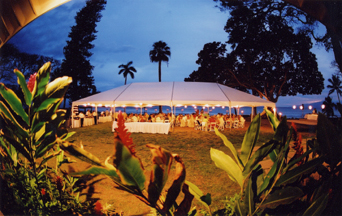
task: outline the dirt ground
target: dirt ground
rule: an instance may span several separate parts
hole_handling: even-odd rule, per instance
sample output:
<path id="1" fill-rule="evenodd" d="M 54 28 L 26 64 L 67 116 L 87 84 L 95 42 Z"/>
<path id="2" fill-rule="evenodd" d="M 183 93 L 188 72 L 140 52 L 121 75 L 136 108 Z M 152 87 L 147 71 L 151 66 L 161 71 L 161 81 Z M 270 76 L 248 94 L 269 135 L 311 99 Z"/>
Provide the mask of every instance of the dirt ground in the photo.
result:
<path id="1" fill-rule="evenodd" d="M 113 181 L 106 177 L 102 176 L 98 176 L 87 183 L 91 185 L 90 190 L 94 192 L 93 197 L 99 199 L 103 206 L 107 203 L 109 204 L 113 204 L 116 213 L 120 213 L 123 215 L 147 215 L 152 213 L 151 208 L 146 205 L 139 200 L 134 196 L 126 192 L 116 189 Z M 104 161 L 108 155 L 110 155 L 112 151 L 112 139 L 99 139 L 99 140 L 96 144 L 92 145 L 87 144 L 85 147 L 86 150 L 93 153 L 94 155 L 98 156 L 101 161 Z M 299 132 L 305 137 L 313 137 L 315 134 L 316 125 L 308 125 L 296 124 L 298 132 Z M 77 166 L 72 165 L 67 168 L 71 172 L 83 170 L 89 166 L 89 164 L 78 160 Z M 271 132 L 273 131 L 267 119 L 262 119 L 261 126 L 261 131 L 267 132 Z M 171 133 L 181 133 L 185 131 L 189 132 L 188 135 L 190 138 L 192 135 L 193 128 L 182 128 L 178 127 Z M 263 161 L 262 165 L 265 169 L 271 164 L 267 161 Z M 237 130 L 247 130 L 250 123 L 247 119 L 245 128 Z"/>

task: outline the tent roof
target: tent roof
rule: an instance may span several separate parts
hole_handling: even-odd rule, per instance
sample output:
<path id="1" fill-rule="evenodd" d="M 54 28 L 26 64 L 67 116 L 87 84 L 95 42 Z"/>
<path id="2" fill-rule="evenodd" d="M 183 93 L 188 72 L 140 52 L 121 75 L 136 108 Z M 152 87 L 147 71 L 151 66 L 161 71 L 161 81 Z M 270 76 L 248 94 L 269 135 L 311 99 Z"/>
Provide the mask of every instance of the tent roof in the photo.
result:
<path id="1" fill-rule="evenodd" d="M 275 103 L 268 101 L 252 95 L 217 83 L 195 82 L 153 82 L 149 83 L 134 83 L 122 86 L 103 92 L 73 102 L 73 106 L 85 104 L 99 106 L 132 106 L 139 107 L 154 106 L 158 105 L 171 106 L 197 105 L 198 106 L 237 106 L 241 107 L 246 106 L 255 107 L 262 106 L 275 107 Z"/>

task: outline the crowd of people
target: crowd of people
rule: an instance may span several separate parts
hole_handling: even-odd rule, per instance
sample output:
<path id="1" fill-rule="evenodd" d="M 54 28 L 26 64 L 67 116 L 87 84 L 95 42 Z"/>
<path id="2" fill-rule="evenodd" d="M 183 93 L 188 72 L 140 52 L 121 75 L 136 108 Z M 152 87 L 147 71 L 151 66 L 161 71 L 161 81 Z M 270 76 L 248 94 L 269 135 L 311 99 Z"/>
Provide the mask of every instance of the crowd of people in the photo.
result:
<path id="1" fill-rule="evenodd" d="M 201 112 L 197 111 L 196 113 L 188 114 L 181 114 L 175 115 L 171 113 L 147 114 L 149 113 L 139 114 L 135 114 L 133 113 L 127 114 L 123 111 L 122 114 L 125 122 L 139 122 L 170 123 L 174 127 L 192 127 L 198 130 L 210 130 L 210 126 L 213 125 L 218 128 L 222 130 L 225 128 L 234 127 L 244 127 L 245 119 L 240 115 L 233 115 L 224 114 L 220 113 L 215 115 L 209 115 L 208 113 L 204 113 L 202 109 Z M 106 116 L 110 116 L 113 114 L 108 110 L 103 111 L 98 115 L 98 113 L 94 111 L 87 110 L 86 113 L 80 112 L 77 116 L 80 120 L 80 124 L 82 128 L 83 126 L 84 118 L 94 118 L 94 123 L 97 124 L 98 120 L 98 116 Z M 116 112 L 113 119 L 117 120 L 119 112 Z"/>

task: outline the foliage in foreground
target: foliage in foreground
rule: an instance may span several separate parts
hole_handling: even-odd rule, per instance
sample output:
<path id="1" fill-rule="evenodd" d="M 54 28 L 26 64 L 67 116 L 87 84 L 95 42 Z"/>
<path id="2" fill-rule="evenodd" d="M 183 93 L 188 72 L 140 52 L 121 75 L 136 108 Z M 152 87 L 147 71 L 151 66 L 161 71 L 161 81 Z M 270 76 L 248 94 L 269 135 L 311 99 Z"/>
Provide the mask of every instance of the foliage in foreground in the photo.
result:
<path id="1" fill-rule="evenodd" d="M 192 183 L 185 180 L 186 176 L 185 166 L 181 158 L 177 154 L 173 154 L 157 145 L 148 144 L 147 146 L 150 150 L 152 154 L 152 160 L 153 168 L 149 178 L 144 175 L 144 168 L 140 159 L 136 156 L 133 142 L 124 125 L 124 120 L 120 112 L 118 122 L 118 126 L 117 130 L 114 134 L 114 155 L 107 158 L 105 162 L 101 162 L 97 157 L 77 146 L 71 144 L 67 142 L 61 143 L 61 147 L 72 155 L 93 165 L 89 169 L 73 174 L 76 175 L 103 174 L 112 179 L 119 189 L 126 191 L 134 195 L 147 205 L 155 209 L 162 215 L 194 215 L 197 211 L 191 208 L 192 201 L 195 197 L 197 199 L 210 210 L 209 207 L 211 200 L 210 194 L 204 195 L 200 189 Z M 173 181 L 170 187 L 165 191 L 165 186 L 169 178 L 171 166 L 174 160 L 176 164 L 175 173 Z M 175 201 L 180 195 L 183 191 L 184 197 L 180 204 Z M 112 157 L 113 165 L 108 162 Z"/>
<path id="2" fill-rule="evenodd" d="M 242 144 L 240 154 L 233 146 L 226 137 L 216 130 L 216 134 L 221 137 L 224 143 L 230 150 L 234 156 L 235 160 L 221 151 L 212 148 L 210 152 L 212 159 L 218 167 L 226 171 L 230 179 L 238 183 L 241 188 L 241 199 L 237 200 L 234 207 L 235 215 L 275 215 L 279 214 L 286 215 L 315 215 L 330 214 L 337 215 L 341 214 L 341 210 L 340 206 L 341 200 L 341 142 L 342 140 L 341 125 L 335 126 L 322 114 L 319 114 L 317 129 L 317 139 L 308 140 L 305 152 L 301 145 L 301 138 L 294 127 L 288 128 L 286 117 L 280 122 L 271 112 L 266 111 L 275 132 L 273 139 L 267 142 L 253 153 L 255 143 L 258 138 L 260 126 L 260 115 L 256 116 L 247 131 Z M 269 171 L 267 173 L 259 163 L 267 157 L 270 157 L 273 163 Z M 289 151 L 292 146 L 297 152 L 292 156 L 289 155 Z"/>
<path id="3" fill-rule="evenodd" d="M 70 162 L 68 158 L 64 157 L 63 151 L 58 148 L 56 138 L 58 137 L 63 142 L 74 133 L 69 133 L 62 126 L 65 121 L 65 117 L 66 111 L 58 108 L 68 87 L 71 82 L 71 78 L 67 77 L 58 78 L 49 83 L 51 63 L 46 63 L 36 74 L 32 75 L 27 85 L 24 76 L 18 69 L 14 71 L 18 78 L 18 83 L 24 95 L 25 105 L 12 90 L 7 88 L 3 83 L 0 83 L 0 125 L 1 129 L 0 140 L 0 183 L 1 187 L 0 200 L 0 209 L 3 214 L 36 215 L 69 214 L 82 214 L 93 213 L 94 204 L 90 202 L 81 202 L 79 198 L 77 179 L 63 174 L 59 169 L 62 164 Z M 51 167 L 47 166 L 47 162 L 52 159 L 56 159 L 56 167 Z"/>

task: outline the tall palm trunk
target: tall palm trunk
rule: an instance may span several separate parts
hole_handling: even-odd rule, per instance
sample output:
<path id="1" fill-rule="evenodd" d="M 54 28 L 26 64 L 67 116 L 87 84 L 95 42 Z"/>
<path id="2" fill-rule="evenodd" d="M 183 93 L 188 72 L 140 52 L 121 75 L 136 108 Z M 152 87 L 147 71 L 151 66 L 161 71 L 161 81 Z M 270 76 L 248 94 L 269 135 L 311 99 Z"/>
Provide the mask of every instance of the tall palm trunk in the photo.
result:
<path id="1" fill-rule="evenodd" d="M 159 63 L 158 68 L 159 78 L 159 82 L 161 82 L 161 61 L 157 62 Z M 159 106 L 159 113 L 162 113 L 162 106 Z"/>

